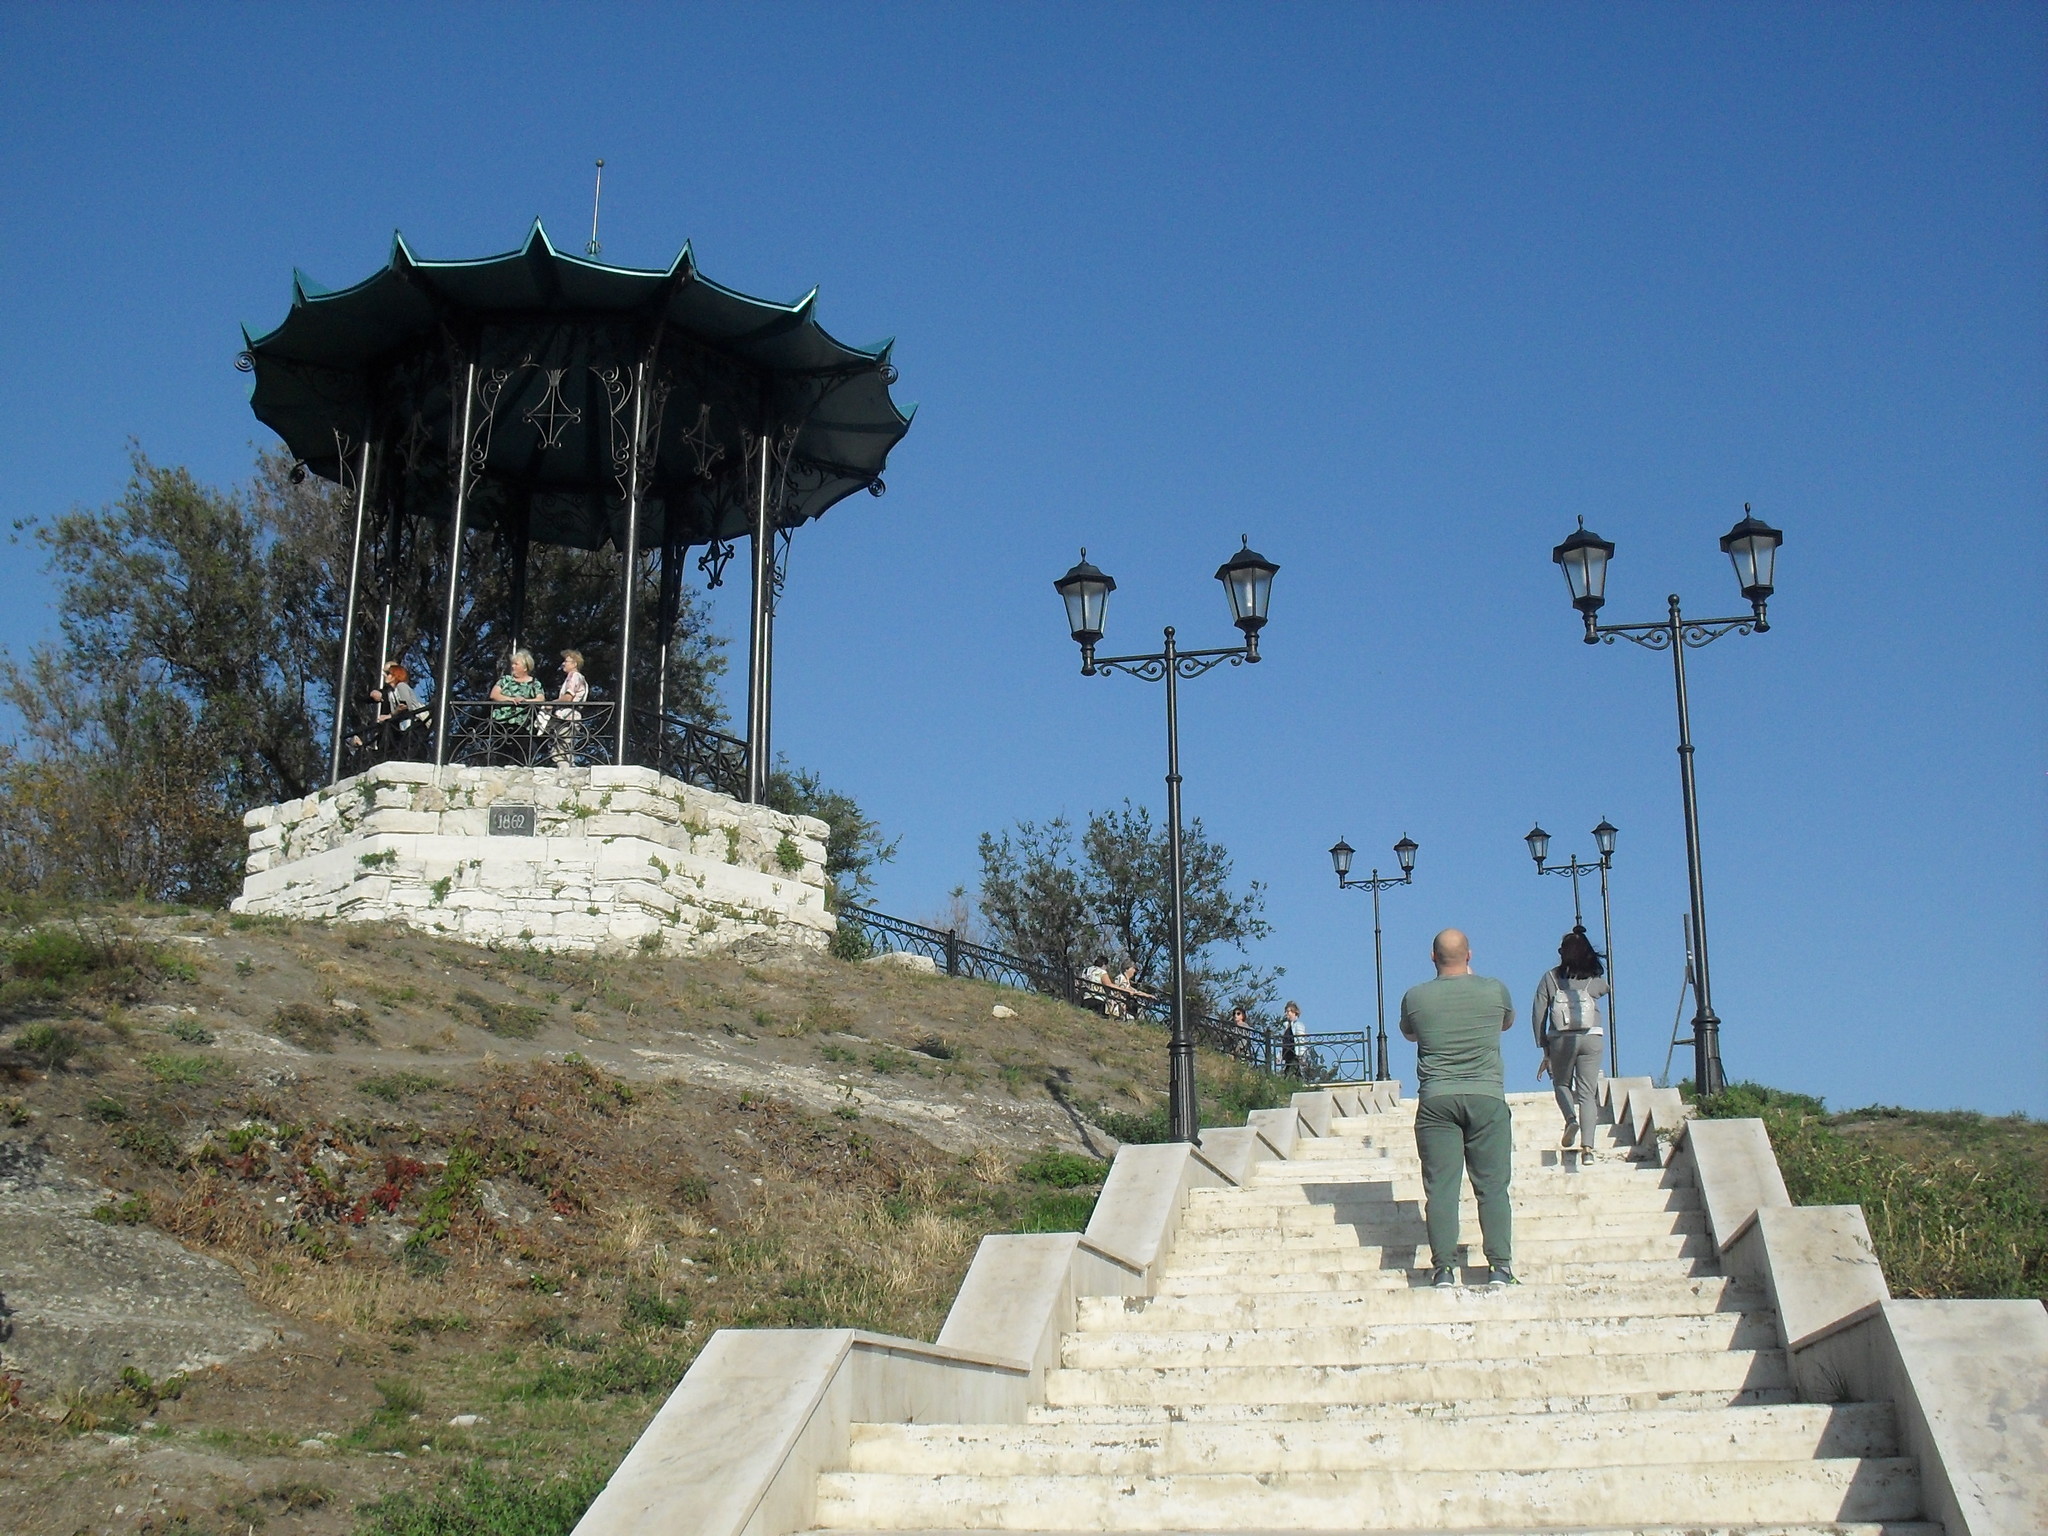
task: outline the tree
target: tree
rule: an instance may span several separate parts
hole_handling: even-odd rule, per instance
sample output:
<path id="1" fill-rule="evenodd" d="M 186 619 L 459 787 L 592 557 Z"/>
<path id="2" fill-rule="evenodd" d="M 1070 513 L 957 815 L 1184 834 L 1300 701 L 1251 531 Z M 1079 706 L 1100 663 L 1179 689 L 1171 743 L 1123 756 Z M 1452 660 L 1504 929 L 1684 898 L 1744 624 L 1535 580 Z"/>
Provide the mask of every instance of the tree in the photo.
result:
<path id="1" fill-rule="evenodd" d="M 850 796 L 826 788 L 815 773 L 780 766 L 770 775 L 766 796 L 768 807 L 786 814 L 812 816 L 826 822 L 828 829 L 825 869 L 828 905 L 833 910 L 852 902 L 872 885 L 872 871 L 895 856 L 896 841 L 883 842 L 879 824 L 867 816 Z"/>
<path id="2" fill-rule="evenodd" d="M 1026 821 L 998 837 L 983 832 L 978 843 L 982 870 L 979 905 L 996 947 L 1029 963 L 1047 986 L 1067 991 L 1101 942 L 1087 899 L 1084 873 L 1075 858 L 1071 827 L 1063 817 L 1041 825 Z"/>
<path id="3" fill-rule="evenodd" d="M 1121 809 L 1092 813 L 1076 848 L 1070 825 L 1061 817 L 1040 826 L 1026 821 L 999 837 L 983 834 L 979 847 L 982 869 L 980 907 L 995 944 L 1067 984 L 1099 953 L 1136 966 L 1139 987 L 1168 996 L 1171 991 L 1172 899 L 1170 848 L 1165 831 L 1155 826 L 1148 811 L 1126 801 Z M 1241 894 L 1231 889 L 1232 860 L 1196 820 L 1182 835 L 1189 1005 L 1200 1014 L 1240 1005 L 1255 1013 L 1273 1001 L 1279 972 L 1223 955 L 1268 937 L 1263 887 L 1254 881 Z"/>
<path id="4" fill-rule="evenodd" d="M 60 634 L 21 663 L 0 664 L 0 693 L 21 717 L 15 742 L 0 748 L 0 877 L 16 889 L 218 903 L 239 888 L 244 809 L 304 795 L 325 781 L 355 508 L 341 488 L 314 478 L 293 479 L 288 459 L 261 455 L 250 483 L 227 491 L 202 485 L 184 468 L 155 464 L 136 449 L 125 494 L 109 507 L 74 510 L 33 528 L 59 590 Z M 447 571 L 446 526 L 408 517 L 395 538 L 367 538 L 350 693 L 361 696 L 376 678 L 387 590 L 391 601 L 391 654 L 424 680 L 436 662 Z M 530 553 L 525 643 L 539 654 L 570 645 L 582 649 L 597 685 L 615 688 L 621 584 L 616 554 L 537 547 Z M 455 674 L 458 694 L 486 689 L 510 650 L 510 567 L 502 539 L 485 530 L 465 550 Z M 685 590 L 668 659 L 670 711 L 708 725 L 722 720 L 713 690 L 726 656 L 701 604 Z M 784 777 L 787 806 L 823 816 L 834 827 L 830 871 L 837 886 L 856 891 L 892 849 L 853 802 L 800 773 Z M 635 697 L 652 699 L 658 666 L 650 557 L 636 627 Z"/>
<path id="5" fill-rule="evenodd" d="M 1149 810 L 1125 801 L 1120 809 L 1091 814 L 1084 836 L 1084 895 L 1091 914 L 1124 960 L 1138 966 L 1138 985 L 1149 991 L 1171 992 L 1172 904 L 1171 851 L 1166 830 L 1154 826 Z M 1191 1006 L 1204 1013 L 1241 1005 L 1253 1013 L 1272 1001 L 1279 972 L 1260 969 L 1243 960 L 1226 965 L 1216 952 L 1224 947 L 1243 951 L 1271 934 L 1264 917 L 1264 886 L 1253 881 L 1241 896 L 1230 889 L 1233 863 L 1226 849 L 1209 839 L 1199 817 L 1183 831 L 1183 907 Z"/>

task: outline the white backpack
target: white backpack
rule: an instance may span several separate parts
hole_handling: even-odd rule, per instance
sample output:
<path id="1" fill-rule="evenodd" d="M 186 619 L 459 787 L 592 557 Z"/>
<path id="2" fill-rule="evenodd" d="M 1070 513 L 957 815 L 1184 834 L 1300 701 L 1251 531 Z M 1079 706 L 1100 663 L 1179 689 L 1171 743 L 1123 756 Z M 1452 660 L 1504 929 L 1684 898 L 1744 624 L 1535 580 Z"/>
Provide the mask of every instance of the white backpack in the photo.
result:
<path id="1" fill-rule="evenodd" d="M 1597 999 L 1582 987 L 1573 986 L 1571 982 L 1558 975 L 1549 1010 L 1549 1022 L 1552 1031 L 1558 1033 L 1590 1031 L 1599 1027 Z"/>

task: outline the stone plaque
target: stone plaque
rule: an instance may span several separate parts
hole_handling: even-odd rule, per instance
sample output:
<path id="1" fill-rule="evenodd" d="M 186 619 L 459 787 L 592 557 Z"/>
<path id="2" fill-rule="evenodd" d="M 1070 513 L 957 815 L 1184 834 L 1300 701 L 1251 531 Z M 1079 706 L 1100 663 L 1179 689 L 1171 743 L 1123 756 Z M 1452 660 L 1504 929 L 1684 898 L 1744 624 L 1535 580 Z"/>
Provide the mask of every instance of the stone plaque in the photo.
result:
<path id="1" fill-rule="evenodd" d="M 535 836 L 537 829 L 537 808 L 530 805 L 497 804 L 490 807 L 488 813 L 488 834 L 495 836 Z"/>

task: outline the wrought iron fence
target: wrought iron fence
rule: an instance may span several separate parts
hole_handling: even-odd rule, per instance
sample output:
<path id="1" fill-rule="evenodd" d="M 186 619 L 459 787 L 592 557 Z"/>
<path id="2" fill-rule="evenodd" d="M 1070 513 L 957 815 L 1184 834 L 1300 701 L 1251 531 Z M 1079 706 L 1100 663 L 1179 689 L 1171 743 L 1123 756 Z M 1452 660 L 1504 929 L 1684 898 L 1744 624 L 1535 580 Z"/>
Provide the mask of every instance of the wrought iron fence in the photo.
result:
<path id="1" fill-rule="evenodd" d="M 1171 999 L 1099 983 L 1077 975 L 1056 975 L 1019 957 L 962 939 L 955 930 L 940 930 L 866 908 L 848 906 L 835 913 L 839 922 L 856 928 L 872 951 L 920 954 L 930 959 L 945 975 L 975 978 L 1055 997 L 1116 1016 L 1169 1026 L 1172 1015 Z M 1207 1015 L 1193 1015 L 1189 1022 L 1197 1042 L 1262 1070 L 1278 1073 L 1287 1069 L 1280 1031 L 1264 1025 L 1240 1025 Z M 1305 1082 L 1358 1081 L 1369 1074 L 1368 1034 L 1347 1032 L 1309 1036 L 1296 1064 L 1296 1074 Z"/>
<path id="2" fill-rule="evenodd" d="M 596 698 L 571 706 L 544 700 L 504 701 L 452 700 L 443 760 L 467 766 L 558 767 L 608 766 L 618 762 L 616 702 Z M 747 791 L 748 743 L 671 714 L 650 709 L 635 709 L 624 760 L 741 799 Z M 434 746 L 428 711 L 420 709 L 407 729 L 366 725 L 354 730 L 344 743 L 344 765 L 351 774 L 385 759 L 431 760 Z"/>

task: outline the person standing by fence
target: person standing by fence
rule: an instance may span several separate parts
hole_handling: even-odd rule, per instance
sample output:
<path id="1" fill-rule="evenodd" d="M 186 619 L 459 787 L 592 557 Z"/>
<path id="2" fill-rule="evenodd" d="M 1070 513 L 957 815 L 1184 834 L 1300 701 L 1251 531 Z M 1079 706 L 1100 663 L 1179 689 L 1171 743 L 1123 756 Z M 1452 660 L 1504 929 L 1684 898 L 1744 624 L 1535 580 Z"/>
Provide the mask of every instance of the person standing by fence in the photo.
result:
<path id="1" fill-rule="evenodd" d="M 1559 965 L 1546 971 L 1538 982 L 1530 1022 L 1544 1059 L 1537 1076 L 1549 1075 L 1565 1125 L 1560 1145 L 1568 1150 L 1577 1144 L 1582 1165 L 1596 1159 L 1595 1138 L 1604 1033 L 1599 999 L 1610 993 L 1601 958 L 1582 928 L 1576 927 L 1559 942 Z"/>

